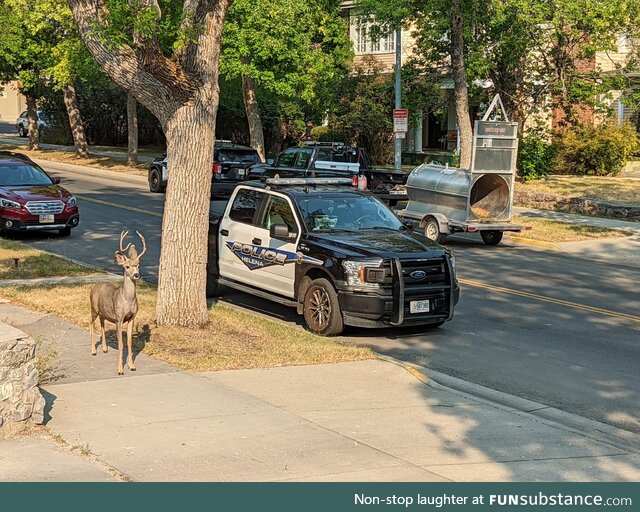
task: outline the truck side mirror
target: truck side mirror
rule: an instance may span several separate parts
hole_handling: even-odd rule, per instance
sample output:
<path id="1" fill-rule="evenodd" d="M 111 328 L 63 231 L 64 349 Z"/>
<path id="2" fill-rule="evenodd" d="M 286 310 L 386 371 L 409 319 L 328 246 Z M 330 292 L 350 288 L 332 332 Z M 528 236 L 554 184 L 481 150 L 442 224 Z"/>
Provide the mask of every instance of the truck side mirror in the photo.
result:
<path id="1" fill-rule="evenodd" d="M 275 224 L 270 226 L 270 234 L 271 238 L 277 239 L 283 241 L 290 241 L 295 239 L 295 233 L 290 233 L 288 228 L 289 227 L 283 224 Z"/>
<path id="2" fill-rule="evenodd" d="M 61 183 L 61 182 L 60 178 L 56 177 L 54 177 L 53 179 L 52 177 L 53 184 L 57 184 L 56 185 Z"/>

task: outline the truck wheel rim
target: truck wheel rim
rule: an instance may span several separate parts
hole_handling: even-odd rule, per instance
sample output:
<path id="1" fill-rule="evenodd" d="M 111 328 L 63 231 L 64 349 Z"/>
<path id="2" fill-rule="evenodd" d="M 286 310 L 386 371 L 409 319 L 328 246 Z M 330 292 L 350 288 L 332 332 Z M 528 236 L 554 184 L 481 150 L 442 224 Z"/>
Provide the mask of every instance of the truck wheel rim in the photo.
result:
<path id="1" fill-rule="evenodd" d="M 328 322 L 331 311 L 330 301 L 327 293 L 321 289 L 315 289 L 312 293 L 310 300 L 310 310 L 312 319 L 315 325 L 319 327 L 325 326 Z"/>

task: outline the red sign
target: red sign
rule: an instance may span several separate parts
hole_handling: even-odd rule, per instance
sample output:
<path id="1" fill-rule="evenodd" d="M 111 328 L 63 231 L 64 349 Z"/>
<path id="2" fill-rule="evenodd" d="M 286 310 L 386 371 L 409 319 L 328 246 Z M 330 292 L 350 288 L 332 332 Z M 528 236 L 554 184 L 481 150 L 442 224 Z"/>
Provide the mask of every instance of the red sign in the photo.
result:
<path id="1" fill-rule="evenodd" d="M 408 132 L 408 109 L 393 109 L 393 118 L 394 132 L 398 133 L 399 132 Z"/>

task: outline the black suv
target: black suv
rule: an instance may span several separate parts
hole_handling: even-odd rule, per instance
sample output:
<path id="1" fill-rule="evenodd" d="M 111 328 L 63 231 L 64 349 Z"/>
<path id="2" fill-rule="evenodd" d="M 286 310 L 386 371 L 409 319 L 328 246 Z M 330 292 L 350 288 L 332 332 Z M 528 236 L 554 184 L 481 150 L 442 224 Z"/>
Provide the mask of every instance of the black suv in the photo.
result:
<path id="1" fill-rule="evenodd" d="M 228 198 L 237 185 L 248 178 L 250 167 L 262 162 L 256 150 L 252 147 L 236 144 L 223 140 L 215 141 L 214 151 L 213 172 L 211 191 L 211 198 Z M 153 160 L 148 172 L 149 191 L 160 193 L 165 191 L 168 179 L 167 156 Z"/>

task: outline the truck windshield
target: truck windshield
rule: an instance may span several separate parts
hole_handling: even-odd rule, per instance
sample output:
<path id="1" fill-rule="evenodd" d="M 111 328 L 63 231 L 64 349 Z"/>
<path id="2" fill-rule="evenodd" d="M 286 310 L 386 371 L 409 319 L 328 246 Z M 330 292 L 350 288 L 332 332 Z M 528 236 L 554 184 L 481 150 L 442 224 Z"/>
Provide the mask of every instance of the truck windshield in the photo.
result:
<path id="1" fill-rule="evenodd" d="M 349 194 L 342 197 L 334 196 L 319 196 L 308 198 L 303 197 L 298 199 L 298 204 L 302 213 L 307 230 L 313 232 L 342 231 L 355 231 L 363 229 L 382 228 L 397 230 L 401 229 L 402 223 L 388 207 L 373 196 L 356 196 Z"/>

